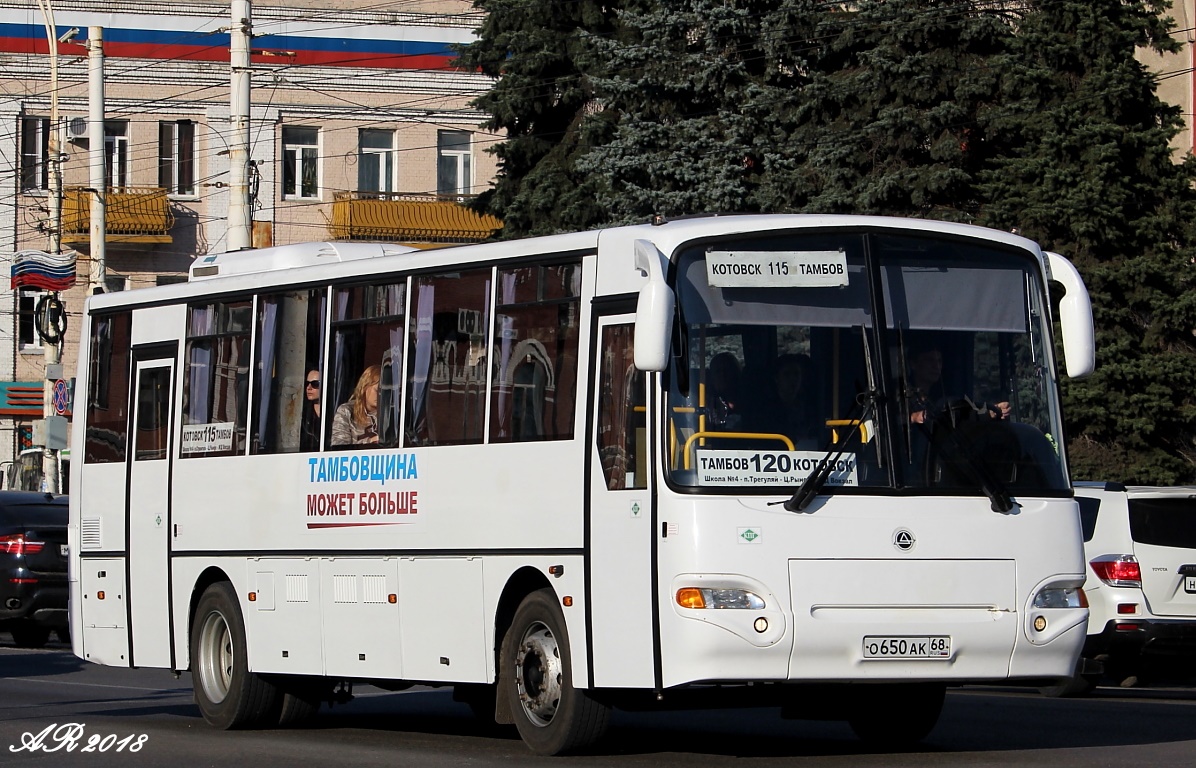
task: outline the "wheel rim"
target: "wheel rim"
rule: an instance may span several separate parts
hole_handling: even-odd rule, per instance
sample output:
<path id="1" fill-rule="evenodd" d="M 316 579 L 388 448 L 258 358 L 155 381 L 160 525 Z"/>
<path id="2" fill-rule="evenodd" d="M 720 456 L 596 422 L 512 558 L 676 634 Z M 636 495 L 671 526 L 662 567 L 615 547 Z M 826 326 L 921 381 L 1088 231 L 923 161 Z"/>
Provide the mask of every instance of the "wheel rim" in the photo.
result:
<path id="1" fill-rule="evenodd" d="M 536 622 L 526 630 L 520 643 L 515 662 L 515 679 L 518 696 L 526 716 L 533 724 L 543 727 L 551 723 L 557 711 L 562 694 L 563 666 L 558 645 L 552 632 L 544 623 Z"/>
<path id="2" fill-rule="evenodd" d="M 217 611 L 213 611 L 206 618 L 202 627 L 199 640 L 199 667 L 197 671 L 206 697 L 214 704 L 220 704 L 228 694 L 232 677 L 233 663 L 232 640 L 228 625 L 223 615 Z"/>

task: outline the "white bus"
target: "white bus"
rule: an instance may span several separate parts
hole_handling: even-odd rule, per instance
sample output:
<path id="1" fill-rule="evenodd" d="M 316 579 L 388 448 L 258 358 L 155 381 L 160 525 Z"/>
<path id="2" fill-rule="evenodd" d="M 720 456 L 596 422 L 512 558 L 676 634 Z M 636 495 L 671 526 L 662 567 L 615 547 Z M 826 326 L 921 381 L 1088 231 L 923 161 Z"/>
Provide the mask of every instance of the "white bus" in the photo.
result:
<path id="1" fill-rule="evenodd" d="M 846 719 L 863 739 L 894 742 L 922 739 L 937 722 L 947 685 L 1056 679 L 1072 674 L 1087 629 L 1081 535 L 1064 452 L 1052 319 L 1059 325 L 1068 375 L 1085 376 L 1094 365 L 1090 303 L 1076 269 L 1018 235 L 954 224 L 880 217 L 771 215 L 713 217 L 437 250 L 345 243 L 295 245 L 197 258 L 188 283 L 92 297 L 85 313 L 73 446 L 70 543 L 72 643 L 78 657 L 104 665 L 190 670 L 198 709 L 217 728 L 294 724 L 355 684 L 448 686 L 482 718 L 516 726 L 531 750 L 547 755 L 590 746 L 604 731 L 611 708 L 781 706 L 785 716 Z M 1066 291 L 1053 313 L 1048 280 Z"/>

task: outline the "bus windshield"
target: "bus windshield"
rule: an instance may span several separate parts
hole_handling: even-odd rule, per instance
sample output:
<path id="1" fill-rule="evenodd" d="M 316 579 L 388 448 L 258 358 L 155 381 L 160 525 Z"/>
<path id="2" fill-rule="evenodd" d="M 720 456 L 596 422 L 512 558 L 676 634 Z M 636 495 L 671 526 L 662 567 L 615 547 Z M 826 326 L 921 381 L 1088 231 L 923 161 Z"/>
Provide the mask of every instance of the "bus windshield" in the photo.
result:
<path id="1" fill-rule="evenodd" d="M 1064 493 L 1067 489 L 1058 400 L 1042 282 L 1034 254 L 984 242 L 888 231 L 835 231 L 705 243 L 682 250 L 677 263 L 678 327 L 668 385 L 666 434 L 671 483 L 684 487 L 787 493 L 822 466 L 826 489 L 887 488 L 973 494 Z"/>

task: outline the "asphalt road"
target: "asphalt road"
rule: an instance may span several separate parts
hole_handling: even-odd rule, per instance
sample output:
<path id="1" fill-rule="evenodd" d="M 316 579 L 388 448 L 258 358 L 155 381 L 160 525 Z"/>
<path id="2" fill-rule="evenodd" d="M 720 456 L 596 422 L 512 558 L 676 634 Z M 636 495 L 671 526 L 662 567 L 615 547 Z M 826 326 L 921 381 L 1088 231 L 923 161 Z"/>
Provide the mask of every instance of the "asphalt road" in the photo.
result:
<path id="1" fill-rule="evenodd" d="M 1100 688 L 1088 699 L 1050 700 L 1029 689 L 976 687 L 950 691 L 940 723 L 921 747 L 902 754 L 870 753 L 843 723 L 783 721 L 775 709 L 640 714 L 616 713 L 610 734 L 597 754 L 563 758 L 535 758 L 511 731 L 492 732 L 481 727 L 447 689 L 417 689 L 393 694 L 364 686 L 351 703 L 322 711 L 309 726 L 290 730 L 223 732 L 207 727 L 192 704 L 189 675 L 176 678 L 168 671 L 103 668 L 79 661 L 61 644 L 34 651 L 14 648 L 7 634 L 0 635 L 0 766 L 120 766 L 293 768 L 297 766 L 508 766 L 535 760 L 553 765 L 685 767 L 729 764 L 771 766 L 1085 766 L 1191 766 L 1196 763 L 1196 689 L 1175 684 L 1130 688 Z M 67 741 L 77 735 L 77 748 L 49 753 L 56 732 Z M 42 749 L 22 749 L 45 730 Z"/>

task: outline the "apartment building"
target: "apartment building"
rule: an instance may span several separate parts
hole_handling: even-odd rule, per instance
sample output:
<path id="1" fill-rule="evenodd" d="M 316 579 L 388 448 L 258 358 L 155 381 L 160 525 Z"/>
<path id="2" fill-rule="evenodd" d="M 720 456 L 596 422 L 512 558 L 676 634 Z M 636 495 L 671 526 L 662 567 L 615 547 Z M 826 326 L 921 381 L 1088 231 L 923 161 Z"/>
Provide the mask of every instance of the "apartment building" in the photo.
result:
<path id="1" fill-rule="evenodd" d="M 58 130 L 62 179 L 60 242 L 77 254 L 77 284 L 61 295 L 67 318 L 62 360 L 65 377 L 74 376 L 82 303 L 89 290 L 127 290 L 182 280 L 195 256 L 228 250 L 230 113 L 230 5 L 203 1 L 185 4 L 154 0 L 75 0 L 52 7 L 53 0 L 0 0 L 0 241 L 0 260 L 26 250 L 48 250 L 53 228 L 51 132 Z M 474 214 L 461 204 L 488 186 L 495 173 L 494 158 L 484 150 L 498 138 L 478 128 L 484 118 L 468 102 L 489 85 L 486 77 L 453 68 L 453 45 L 468 42 L 481 19 L 468 1 L 443 0 L 260 0 L 251 7 L 250 193 L 253 246 L 327 240 L 376 240 L 425 246 L 485 239 L 500 223 Z M 31 443 L 31 424 L 42 417 L 45 356 L 35 317 L 41 294 L 29 288 L 0 294 L 0 467 L 9 467 Z M 87 285 L 91 268 L 89 150 L 103 141 L 107 198 L 106 272 L 100 287 Z M 105 113 L 103 136 L 90 136 L 87 39 L 91 28 L 103 28 Z M 47 20 L 52 12 L 57 43 L 57 90 L 52 95 Z M 58 123 L 50 120 L 56 94 Z"/>
<path id="2" fill-rule="evenodd" d="M 1193 132 L 1193 114 L 1196 103 L 1196 0 L 1173 0 L 1172 7 L 1165 13 L 1176 21 L 1172 37 L 1181 45 L 1178 53 L 1161 56 L 1152 52 L 1140 51 L 1138 59 L 1155 74 L 1160 98 L 1180 108 L 1186 127 L 1172 142 L 1178 160 L 1196 150 L 1196 136 Z"/>

